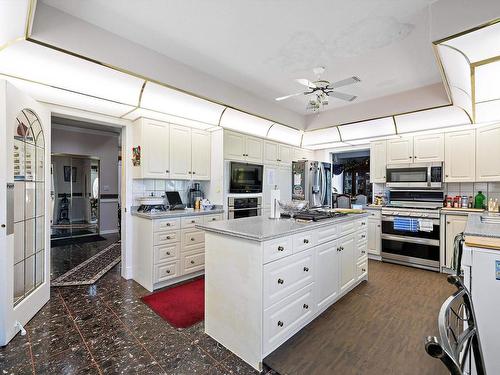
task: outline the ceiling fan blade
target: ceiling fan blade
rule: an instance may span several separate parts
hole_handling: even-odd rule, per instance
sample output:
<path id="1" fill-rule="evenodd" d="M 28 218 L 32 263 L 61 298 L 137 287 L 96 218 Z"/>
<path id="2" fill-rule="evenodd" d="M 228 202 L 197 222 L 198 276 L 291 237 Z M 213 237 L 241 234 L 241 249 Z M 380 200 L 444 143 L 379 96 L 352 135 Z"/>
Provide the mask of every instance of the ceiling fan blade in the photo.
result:
<path id="1" fill-rule="evenodd" d="M 331 83 L 329 86 L 329 88 L 336 88 L 345 86 L 353 84 L 361 81 L 360 78 L 356 77 L 357 76 L 353 76 L 336 82 Z"/>
<path id="2" fill-rule="evenodd" d="M 327 95 L 333 97 L 343 100 L 351 102 L 357 98 L 357 96 L 343 93 L 335 91 L 331 91 L 327 92 Z"/>
<path id="3" fill-rule="evenodd" d="M 303 95 L 302 91 L 301 93 L 297 93 L 281 97 L 275 98 L 276 101 L 280 101 L 293 97 Z"/>
<path id="4" fill-rule="evenodd" d="M 316 88 L 316 85 L 312 82 L 307 79 L 301 78 L 300 79 L 296 79 L 296 82 L 309 88 Z"/>

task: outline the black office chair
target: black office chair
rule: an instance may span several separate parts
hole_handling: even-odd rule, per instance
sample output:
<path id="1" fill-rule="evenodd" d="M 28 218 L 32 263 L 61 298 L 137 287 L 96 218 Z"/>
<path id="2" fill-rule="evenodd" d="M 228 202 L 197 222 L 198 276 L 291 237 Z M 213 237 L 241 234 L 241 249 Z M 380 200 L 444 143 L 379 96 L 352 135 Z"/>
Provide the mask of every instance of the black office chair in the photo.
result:
<path id="1" fill-rule="evenodd" d="M 486 375 L 486 373 L 476 321 L 471 295 L 459 277 L 451 274 L 448 278 L 448 282 L 456 286 L 458 290 L 443 303 L 440 310 L 438 318 L 439 337 L 431 336 L 427 337 L 425 341 L 425 350 L 432 357 L 440 359 L 452 375 L 464 375 L 465 366 L 468 362 L 472 351 L 476 368 L 477 375 Z"/>

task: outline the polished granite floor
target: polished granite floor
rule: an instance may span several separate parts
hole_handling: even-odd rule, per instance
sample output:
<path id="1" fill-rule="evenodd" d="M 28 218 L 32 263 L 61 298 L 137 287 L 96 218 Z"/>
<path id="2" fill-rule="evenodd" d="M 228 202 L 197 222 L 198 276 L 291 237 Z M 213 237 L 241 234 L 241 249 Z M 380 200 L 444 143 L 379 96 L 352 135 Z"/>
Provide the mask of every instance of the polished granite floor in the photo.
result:
<path id="1" fill-rule="evenodd" d="M 182 375 L 201 374 L 212 375 L 219 374 L 257 374 L 257 372 L 203 332 L 203 322 L 184 330 L 175 329 L 146 306 L 139 298 L 149 293 L 134 281 L 127 281 L 120 277 L 120 270 L 118 265 L 92 286 L 52 288 L 50 300 L 43 308 L 26 326 L 27 336 L 18 335 L 5 347 L 0 349 L 0 374 L 170 374 Z M 277 374 L 270 369 L 264 373 Z"/>
<path id="2" fill-rule="evenodd" d="M 101 236 L 106 240 L 86 243 L 77 243 L 69 245 L 53 247 L 51 249 L 51 279 L 53 280 L 62 275 L 99 252 L 111 244 L 119 240 L 119 234 L 110 234 Z"/>

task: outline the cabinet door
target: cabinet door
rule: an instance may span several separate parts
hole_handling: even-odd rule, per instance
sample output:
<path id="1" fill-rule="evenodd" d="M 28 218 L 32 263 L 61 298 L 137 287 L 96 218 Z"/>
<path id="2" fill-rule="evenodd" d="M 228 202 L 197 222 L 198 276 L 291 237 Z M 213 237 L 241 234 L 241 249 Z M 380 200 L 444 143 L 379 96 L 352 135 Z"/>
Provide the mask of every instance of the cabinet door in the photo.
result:
<path id="1" fill-rule="evenodd" d="M 340 239 L 338 242 L 340 258 L 340 293 L 342 293 L 352 286 L 352 285 L 356 280 L 356 267 L 354 247 L 354 235 L 350 235 Z"/>
<path id="2" fill-rule="evenodd" d="M 147 178 L 169 178 L 169 125 L 166 123 L 144 121 L 142 124 L 143 130 L 142 128 L 143 145 L 141 145 L 143 157 L 143 170 L 142 177 Z"/>
<path id="3" fill-rule="evenodd" d="M 338 244 L 335 240 L 316 247 L 316 283 L 316 302 L 318 311 L 324 310 L 326 308 L 335 300 L 336 300 L 339 294 L 339 260 L 338 260 L 340 253 L 337 249 Z"/>
<path id="4" fill-rule="evenodd" d="M 430 134 L 428 135 L 422 135 L 414 137 L 414 162 L 440 162 L 444 160 L 444 134 Z"/>
<path id="5" fill-rule="evenodd" d="M 500 124 L 490 125 L 492 126 L 481 127 L 476 130 L 476 181 L 500 181 Z"/>
<path id="6" fill-rule="evenodd" d="M 369 218 L 368 221 L 368 253 L 380 256 L 381 246 L 381 219 L 373 219 Z"/>
<path id="7" fill-rule="evenodd" d="M 465 229 L 468 217 L 466 216 L 462 216 L 446 215 L 446 227 L 445 262 L 445 266 L 449 268 L 451 267 L 452 259 L 454 251 L 454 240 L 456 235 L 464 231 Z"/>
<path id="8" fill-rule="evenodd" d="M 307 156 L 306 150 L 305 150 L 301 148 L 293 148 L 293 150 L 292 161 L 305 160 L 307 160 Z"/>
<path id="9" fill-rule="evenodd" d="M 445 182 L 474 182 L 475 178 L 475 130 L 467 130 L 465 131 L 446 133 L 445 136 Z"/>
<path id="10" fill-rule="evenodd" d="M 245 136 L 241 134 L 228 131 L 224 131 L 223 138 L 224 136 L 224 159 L 235 160 L 245 160 Z"/>
<path id="11" fill-rule="evenodd" d="M 246 136 L 246 144 L 245 151 L 246 159 L 248 162 L 263 163 L 263 153 L 264 141 L 258 138 Z"/>
<path id="12" fill-rule="evenodd" d="M 210 180 L 210 171 L 211 149 L 211 138 L 210 133 L 205 131 L 201 130 L 192 129 L 191 133 L 192 163 L 192 171 L 193 179 L 198 180 Z"/>
<path id="13" fill-rule="evenodd" d="M 371 182 L 380 183 L 386 183 L 386 168 L 387 150 L 387 146 L 386 141 L 378 141 L 376 142 L 371 142 L 370 147 L 370 178 Z"/>
<path id="14" fill-rule="evenodd" d="M 387 164 L 413 163 L 413 138 L 409 137 L 410 138 L 393 139 L 387 141 Z"/>
<path id="15" fill-rule="evenodd" d="M 170 128 L 170 178 L 175 179 L 190 179 L 192 175 L 191 174 L 191 129 L 189 128 L 177 125 L 171 125 Z"/>
<path id="16" fill-rule="evenodd" d="M 273 142 L 265 141 L 264 144 L 264 164 L 273 165 L 277 164 L 278 160 L 278 152 L 279 146 L 278 144 Z"/>
<path id="17" fill-rule="evenodd" d="M 279 147 L 279 160 L 280 164 L 288 166 L 289 164 L 291 167 L 292 159 L 292 147 L 280 144 Z"/>

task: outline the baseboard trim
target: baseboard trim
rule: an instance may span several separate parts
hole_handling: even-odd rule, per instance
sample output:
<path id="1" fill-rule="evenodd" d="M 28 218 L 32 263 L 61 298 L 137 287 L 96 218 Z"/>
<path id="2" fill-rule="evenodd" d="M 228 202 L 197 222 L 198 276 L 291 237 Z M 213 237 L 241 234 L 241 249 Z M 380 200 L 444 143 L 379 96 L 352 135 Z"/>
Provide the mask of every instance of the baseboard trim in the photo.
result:
<path id="1" fill-rule="evenodd" d="M 368 254 L 368 258 L 372 260 L 374 260 L 381 261 L 382 259 L 382 257 L 380 255 Z"/>

